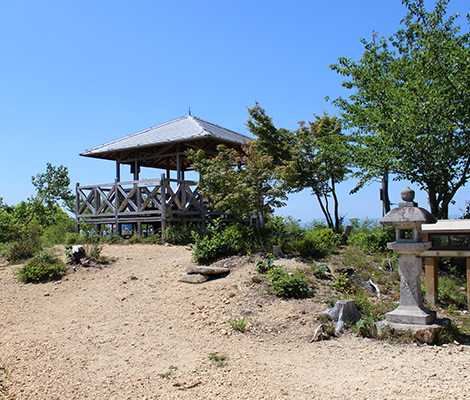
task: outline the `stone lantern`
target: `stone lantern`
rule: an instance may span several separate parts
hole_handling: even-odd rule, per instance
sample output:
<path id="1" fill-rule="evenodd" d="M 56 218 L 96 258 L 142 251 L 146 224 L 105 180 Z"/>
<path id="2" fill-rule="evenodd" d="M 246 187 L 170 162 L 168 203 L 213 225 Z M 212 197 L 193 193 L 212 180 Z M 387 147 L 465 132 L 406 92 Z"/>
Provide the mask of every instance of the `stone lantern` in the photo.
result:
<path id="1" fill-rule="evenodd" d="M 436 219 L 426 210 L 417 206 L 414 200 L 415 192 L 408 187 L 400 193 L 403 202 L 399 203 L 399 207 L 392 210 L 384 216 L 380 222 L 383 225 L 391 225 L 396 227 L 396 242 L 388 243 L 388 248 L 399 254 L 400 294 L 400 304 L 395 310 L 386 314 L 385 321 L 391 325 L 397 324 L 426 325 L 432 324 L 436 318 L 436 313 L 426 308 L 423 303 L 421 291 L 420 277 L 422 270 L 422 259 L 419 255 L 431 247 L 431 242 L 422 242 L 421 224 L 435 223 Z"/>

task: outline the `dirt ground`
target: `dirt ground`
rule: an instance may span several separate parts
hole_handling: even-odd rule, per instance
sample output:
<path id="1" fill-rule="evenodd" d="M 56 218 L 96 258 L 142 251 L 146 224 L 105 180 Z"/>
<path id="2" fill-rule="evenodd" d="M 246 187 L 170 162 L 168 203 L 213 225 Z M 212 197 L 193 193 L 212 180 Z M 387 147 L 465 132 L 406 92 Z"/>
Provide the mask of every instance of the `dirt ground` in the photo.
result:
<path id="1" fill-rule="evenodd" d="M 316 300 L 281 300 L 265 294 L 262 286 L 251 282 L 253 264 L 240 259 L 227 262 L 232 272 L 226 277 L 195 286 L 177 281 L 191 263 L 191 251 L 187 247 L 148 245 L 114 245 L 104 247 L 103 254 L 118 258 L 115 263 L 98 268 L 81 268 L 60 281 L 42 284 L 18 283 L 12 274 L 15 266 L 0 267 L 0 366 L 8 372 L 0 374 L 0 380 L 5 387 L 0 398 L 35 399 L 264 399 L 470 399 L 470 347 L 453 344 L 441 347 L 411 344 L 403 344 L 359 338 L 349 333 L 329 341 L 310 343 L 318 313 L 326 308 Z M 243 315 L 250 323 L 250 329 L 243 333 L 234 331 L 226 321 Z M 211 352 L 227 358 L 222 366 L 210 359 Z"/>

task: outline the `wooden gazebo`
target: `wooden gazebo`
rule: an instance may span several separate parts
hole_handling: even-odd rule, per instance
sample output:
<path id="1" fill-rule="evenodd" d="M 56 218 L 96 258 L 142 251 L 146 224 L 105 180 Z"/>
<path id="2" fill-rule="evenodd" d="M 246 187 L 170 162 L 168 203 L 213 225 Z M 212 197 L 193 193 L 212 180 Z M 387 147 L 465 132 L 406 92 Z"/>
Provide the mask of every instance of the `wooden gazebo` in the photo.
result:
<path id="1" fill-rule="evenodd" d="M 185 180 L 185 171 L 190 170 L 190 162 L 185 154 L 188 149 L 204 150 L 208 156 L 215 155 L 217 146 L 221 144 L 234 148 L 239 148 L 251 138 L 189 115 L 128 136 L 85 151 L 79 155 L 115 161 L 116 165 L 116 177 L 113 183 L 83 186 L 77 183 L 76 190 L 76 213 L 77 223 L 95 224 L 99 231 L 102 224 L 112 224 L 120 234 L 122 224 L 132 224 L 138 233 L 142 234 L 142 224 L 160 225 L 163 229 L 168 221 L 202 221 L 208 214 L 207 206 L 198 190 L 196 182 Z M 163 170 L 159 178 L 139 180 L 141 167 L 148 167 Z M 121 182 L 121 165 L 129 165 L 134 180 Z M 176 179 L 171 179 L 170 171 L 176 171 Z"/>

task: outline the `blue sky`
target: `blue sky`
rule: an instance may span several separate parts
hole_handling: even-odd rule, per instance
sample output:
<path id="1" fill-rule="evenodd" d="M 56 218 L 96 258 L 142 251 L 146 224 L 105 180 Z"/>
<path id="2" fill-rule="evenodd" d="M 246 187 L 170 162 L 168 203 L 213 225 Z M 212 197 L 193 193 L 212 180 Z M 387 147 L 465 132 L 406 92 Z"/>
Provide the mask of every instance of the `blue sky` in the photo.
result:
<path id="1" fill-rule="evenodd" d="M 334 98 L 345 93 L 340 85 L 341 77 L 328 68 L 341 56 L 357 59 L 364 53 L 360 37 L 370 38 L 373 31 L 378 31 L 380 36 L 389 36 L 397 30 L 405 9 L 399 0 L 332 0 L 327 2 L 310 0 L 272 1 L 139 0 L 61 1 L 16 0 L 0 4 L 0 50 L 2 58 L 0 65 L 0 132 L 2 140 L 0 195 L 7 204 L 15 204 L 33 194 L 31 175 L 44 171 L 47 163 L 68 166 L 72 183 L 95 184 L 114 180 L 115 164 L 109 161 L 84 158 L 77 155 L 84 150 L 161 123 L 186 115 L 190 106 L 193 115 L 241 133 L 246 133 L 247 107 L 252 107 L 257 99 L 280 128 L 296 129 L 298 121 L 313 119 L 312 114 L 336 113 L 334 107 L 325 101 L 325 95 Z M 339 186 L 341 212 L 348 218 L 380 218 L 381 205 L 378 199 L 379 184 L 373 184 L 352 196 L 348 194 L 355 182 L 347 181 Z M 291 196 L 287 206 L 277 212 L 306 221 L 323 218 L 320 210 L 309 191 Z M 467 188 L 462 188 L 450 213 L 458 216 L 469 196 Z M 448 10 L 465 14 L 469 11 L 468 0 L 452 0 Z M 391 184 L 391 201 L 398 202 L 400 190 L 407 186 L 406 181 Z M 417 199 L 421 206 L 427 207 L 425 193 L 417 193 Z"/>

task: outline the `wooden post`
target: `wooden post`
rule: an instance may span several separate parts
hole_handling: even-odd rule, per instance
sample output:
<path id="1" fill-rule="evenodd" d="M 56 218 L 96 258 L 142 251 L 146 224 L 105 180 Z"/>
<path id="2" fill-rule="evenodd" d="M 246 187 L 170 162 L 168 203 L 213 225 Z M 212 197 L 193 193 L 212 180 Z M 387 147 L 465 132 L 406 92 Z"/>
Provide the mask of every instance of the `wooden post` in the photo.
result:
<path id="1" fill-rule="evenodd" d="M 115 222 L 116 226 L 117 234 L 121 236 L 122 234 L 122 227 L 119 222 L 119 218 L 120 198 L 120 193 L 118 189 L 119 182 L 116 178 L 115 185 L 115 194 Z"/>
<path id="2" fill-rule="evenodd" d="M 79 197 L 78 192 L 79 184 L 77 181 L 76 186 L 76 198 L 75 205 L 76 211 L 75 209 L 76 221 L 76 233 L 79 233 Z"/>
<path id="3" fill-rule="evenodd" d="M 166 228 L 166 218 L 167 214 L 166 205 L 166 184 L 167 180 L 165 178 L 165 174 L 162 174 L 161 177 L 161 228 L 162 242 L 164 239 L 164 231 Z"/>
<path id="4" fill-rule="evenodd" d="M 466 260 L 466 264 L 467 282 L 467 308 L 470 312 L 470 257 L 467 257 Z"/>
<path id="5" fill-rule="evenodd" d="M 120 162 L 118 161 L 116 161 L 116 181 L 119 182 L 120 180 Z"/>
<path id="6" fill-rule="evenodd" d="M 436 306 L 438 301 L 438 257 L 425 257 L 425 278 L 426 296 L 426 300 L 431 306 Z"/>

